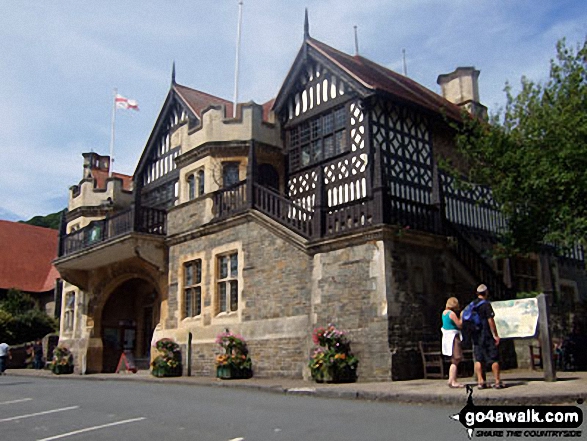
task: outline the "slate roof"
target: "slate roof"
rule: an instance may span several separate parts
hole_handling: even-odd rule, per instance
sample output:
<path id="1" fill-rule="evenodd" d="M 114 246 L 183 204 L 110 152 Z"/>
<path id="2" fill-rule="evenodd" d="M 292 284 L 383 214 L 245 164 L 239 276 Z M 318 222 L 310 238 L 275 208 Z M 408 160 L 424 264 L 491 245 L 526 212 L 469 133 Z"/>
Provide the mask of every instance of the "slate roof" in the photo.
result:
<path id="1" fill-rule="evenodd" d="M 56 280 L 61 276 L 51 262 L 57 257 L 58 247 L 58 230 L 39 227 L 21 223 L 0 220 L 0 289 L 16 288 L 22 291 L 32 293 L 39 293 L 54 290 Z"/>
<path id="2" fill-rule="evenodd" d="M 304 43 L 319 53 L 353 78 L 366 88 L 375 92 L 379 91 L 388 94 L 401 100 L 415 104 L 423 108 L 438 114 L 444 114 L 459 121 L 462 117 L 461 108 L 413 80 L 405 76 L 384 67 L 370 60 L 359 55 L 349 55 L 331 47 L 311 37 L 307 36 Z"/>
<path id="3" fill-rule="evenodd" d="M 175 83 L 174 87 L 177 92 L 196 115 L 201 119 L 202 111 L 211 106 L 224 105 L 226 106 L 226 115 L 232 116 L 233 103 L 229 101 L 182 85 Z"/>

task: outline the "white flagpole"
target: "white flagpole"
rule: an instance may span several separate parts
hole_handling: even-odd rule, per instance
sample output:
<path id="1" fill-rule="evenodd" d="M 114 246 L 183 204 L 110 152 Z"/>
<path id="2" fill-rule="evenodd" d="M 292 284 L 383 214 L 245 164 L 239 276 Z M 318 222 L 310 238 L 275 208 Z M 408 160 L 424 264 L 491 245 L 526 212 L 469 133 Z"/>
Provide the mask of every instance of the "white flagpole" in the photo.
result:
<path id="1" fill-rule="evenodd" d="M 114 159 L 113 153 L 114 149 L 115 135 L 115 126 L 116 104 L 116 100 L 117 90 L 115 87 L 113 90 L 113 103 L 111 121 L 111 128 L 110 151 L 110 156 L 109 173 L 109 177 L 113 176 L 112 175 Z"/>
<path id="2" fill-rule="evenodd" d="M 243 1 L 239 0 L 238 4 L 239 6 L 239 11 L 237 31 L 236 56 L 235 68 L 234 91 L 233 114 L 233 118 L 236 118 L 237 109 L 238 93 L 238 87 L 239 65 L 239 59 L 240 45 L 241 35 L 242 13 Z"/>

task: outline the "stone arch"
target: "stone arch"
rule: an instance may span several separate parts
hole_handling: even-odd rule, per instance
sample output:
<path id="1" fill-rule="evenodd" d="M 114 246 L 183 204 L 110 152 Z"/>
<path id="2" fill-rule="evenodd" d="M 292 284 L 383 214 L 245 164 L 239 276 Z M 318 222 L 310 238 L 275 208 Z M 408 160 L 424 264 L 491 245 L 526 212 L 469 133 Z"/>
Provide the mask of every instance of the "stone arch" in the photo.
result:
<path id="1" fill-rule="evenodd" d="M 91 342 L 88 354 L 88 363 L 89 371 L 98 372 L 113 372 L 123 350 L 130 350 L 142 368 L 148 368 L 151 337 L 156 325 L 160 320 L 164 286 L 159 273 L 139 265 L 118 265 L 102 271 L 96 275 L 87 304 L 88 328 Z"/>

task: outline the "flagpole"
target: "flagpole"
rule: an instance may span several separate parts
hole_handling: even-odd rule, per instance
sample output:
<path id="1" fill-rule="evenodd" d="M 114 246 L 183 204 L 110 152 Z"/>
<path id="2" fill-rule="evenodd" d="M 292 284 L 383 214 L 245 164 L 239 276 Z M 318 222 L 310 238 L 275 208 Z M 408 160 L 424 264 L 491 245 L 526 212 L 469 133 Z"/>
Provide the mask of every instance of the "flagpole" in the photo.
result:
<path id="1" fill-rule="evenodd" d="M 109 173 L 109 177 L 113 176 L 112 175 L 114 159 L 113 153 L 114 149 L 115 135 L 115 124 L 116 106 L 116 102 L 117 88 L 113 88 L 113 103 L 111 119 L 111 128 L 110 151 L 110 156 Z"/>
<path id="2" fill-rule="evenodd" d="M 233 117 L 236 118 L 237 109 L 238 91 L 239 62 L 240 43 L 241 37 L 242 13 L 243 1 L 239 0 L 238 4 L 239 6 L 239 11 L 237 31 L 236 54 L 235 70 L 234 89 Z"/>

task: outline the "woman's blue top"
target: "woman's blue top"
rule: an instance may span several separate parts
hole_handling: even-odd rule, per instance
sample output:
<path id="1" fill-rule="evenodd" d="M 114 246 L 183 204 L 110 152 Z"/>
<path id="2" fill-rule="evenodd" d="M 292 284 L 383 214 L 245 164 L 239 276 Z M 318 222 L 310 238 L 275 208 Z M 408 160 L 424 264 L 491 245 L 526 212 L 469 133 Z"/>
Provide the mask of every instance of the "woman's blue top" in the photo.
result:
<path id="1" fill-rule="evenodd" d="M 444 311 L 442 315 L 442 328 L 446 330 L 459 330 L 458 326 L 455 323 L 450 317 L 450 311 Z"/>

